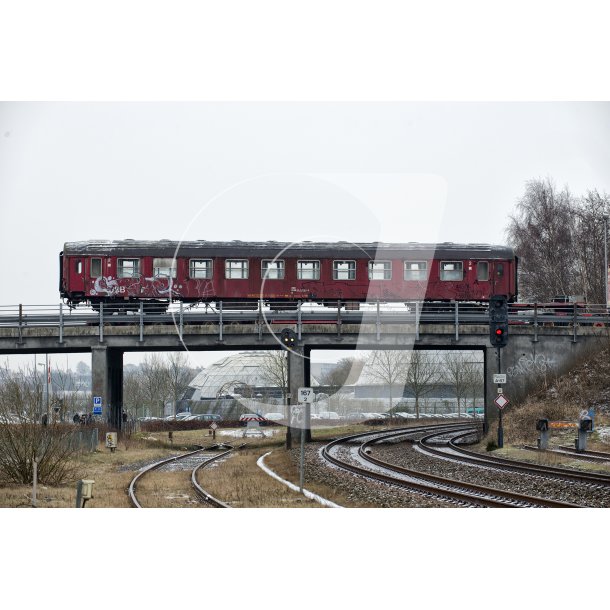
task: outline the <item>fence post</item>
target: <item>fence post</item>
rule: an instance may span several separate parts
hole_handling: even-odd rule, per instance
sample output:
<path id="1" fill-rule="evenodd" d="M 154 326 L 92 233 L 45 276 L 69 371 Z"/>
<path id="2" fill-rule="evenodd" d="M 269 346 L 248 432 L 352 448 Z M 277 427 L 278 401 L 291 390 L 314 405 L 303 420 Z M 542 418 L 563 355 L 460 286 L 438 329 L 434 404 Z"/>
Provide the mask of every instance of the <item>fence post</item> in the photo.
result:
<path id="1" fill-rule="evenodd" d="M 33 463 L 33 478 L 32 501 L 32 507 L 37 507 L 37 471 L 38 461 L 34 456 Z"/>
<path id="2" fill-rule="evenodd" d="M 99 341 L 100 343 L 104 341 L 103 329 L 104 321 L 104 303 L 100 301 L 99 320 Z"/>
<path id="3" fill-rule="evenodd" d="M 380 304 L 379 299 L 377 299 L 376 308 L 376 340 L 380 342 L 380 330 L 381 326 L 380 321 Z"/>
<path id="4" fill-rule="evenodd" d="M 538 304 L 534 302 L 534 337 L 533 342 L 538 342 Z"/>
<path id="5" fill-rule="evenodd" d="M 577 341 L 577 304 L 573 302 L 573 340 L 572 340 L 575 344 Z"/>
<path id="6" fill-rule="evenodd" d="M 139 305 L 139 328 L 140 336 L 139 341 L 142 342 L 144 341 L 144 321 L 143 302 L 141 301 Z"/>
<path id="7" fill-rule="evenodd" d="M 182 342 L 183 338 L 183 303 L 181 300 L 180 302 L 179 324 L 179 331 L 180 339 Z"/>
<path id="8" fill-rule="evenodd" d="M 63 303 L 59 303 L 59 344 L 63 343 Z"/>
<path id="9" fill-rule="evenodd" d="M 341 302 L 342 301 L 338 300 L 337 305 L 337 337 L 341 337 L 342 324 L 341 313 Z"/>
<path id="10" fill-rule="evenodd" d="M 419 308 L 419 302 L 415 300 L 415 327 L 416 341 L 419 341 L 419 319 L 420 315 Z"/>
<path id="11" fill-rule="evenodd" d="M 258 337 L 259 341 L 262 341 L 262 325 L 263 327 L 262 320 L 262 299 L 259 299 L 258 304 L 257 322 L 258 332 Z"/>
<path id="12" fill-rule="evenodd" d="M 21 344 L 23 343 L 22 329 L 23 321 L 23 305 L 19 303 L 19 313 L 18 330 L 18 334 L 19 338 L 18 343 Z"/>
<path id="13" fill-rule="evenodd" d="M 302 337 L 302 314 L 301 310 L 302 302 L 301 300 L 298 301 L 297 318 L 297 326 L 298 340 L 300 341 Z"/>
<path id="14" fill-rule="evenodd" d="M 222 300 L 220 301 L 219 302 L 219 341 L 223 342 L 223 304 Z"/>
<path id="15" fill-rule="evenodd" d="M 459 305 L 457 301 L 456 300 L 454 310 L 455 308 L 455 338 L 456 342 L 459 341 Z"/>

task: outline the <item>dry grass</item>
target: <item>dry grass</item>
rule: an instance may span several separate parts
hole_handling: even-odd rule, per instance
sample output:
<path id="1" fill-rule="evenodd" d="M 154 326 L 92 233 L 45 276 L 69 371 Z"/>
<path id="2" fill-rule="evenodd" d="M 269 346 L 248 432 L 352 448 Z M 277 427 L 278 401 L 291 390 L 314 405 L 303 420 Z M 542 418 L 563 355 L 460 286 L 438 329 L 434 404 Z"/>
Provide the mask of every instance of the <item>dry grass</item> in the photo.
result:
<path id="1" fill-rule="evenodd" d="M 356 502 L 346 494 L 339 488 L 324 483 L 317 480 L 307 479 L 307 468 L 305 469 L 304 486 L 306 489 L 323 497 L 343 507 L 369 508 L 379 508 L 378 504 L 364 502 L 360 501 Z M 296 460 L 298 449 L 292 453 L 285 451 L 275 451 L 265 459 L 265 464 L 278 475 L 296 485 L 299 485 L 300 474 L 299 467 L 299 462 Z"/>
<path id="2" fill-rule="evenodd" d="M 310 508 L 321 507 L 321 505 L 291 490 L 262 471 L 256 464 L 259 457 L 266 453 L 266 449 L 252 449 L 248 448 L 232 455 L 223 463 L 205 468 L 200 472 L 199 481 L 200 485 L 215 497 L 229 504 L 233 507 L 252 508 L 258 507 L 265 508 Z M 281 449 L 278 453 L 287 453 Z"/>
<path id="3" fill-rule="evenodd" d="M 567 455 L 562 455 L 551 452 L 527 450 L 505 445 L 504 449 L 499 449 L 493 452 L 495 456 L 504 457 L 508 459 L 523 461 L 543 466 L 550 466 L 574 468 L 589 472 L 606 474 L 610 473 L 610 465 L 607 463 L 600 463 L 580 459 Z"/>
<path id="4" fill-rule="evenodd" d="M 606 348 L 591 350 L 581 356 L 576 366 L 560 377 L 541 380 L 539 387 L 528 396 L 521 404 L 508 408 L 503 417 L 504 437 L 505 444 L 535 444 L 538 436 L 535 426 L 538 419 L 577 421 L 581 410 L 592 406 L 596 408 L 595 426 L 610 424 L 610 414 L 601 412 L 600 406 L 610 404 L 610 348 Z M 550 432 L 552 444 L 567 444 L 572 445 L 577 431 L 571 430 L 563 440 L 555 431 Z M 594 432 L 589 439 L 588 449 L 610 451 L 608 444 L 602 443 Z M 497 437 L 497 425 L 492 423 L 491 432 L 484 441 L 493 440 Z"/>
<path id="5" fill-rule="evenodd" d="M 91 479 L 95 481 L 93 489 L 93 499 L 87 502 L 87 507 L 130 507 L 126 491 L 135 473 L 142 465 L 170 455 L 172 450 L 160 442 L 138 440 L 133 438 L 126 443 L 121 440 L 114 454 L 100 442 L 97 452 L 79 455 L 74 460 L 76 475 L 75 480 L 63 487 L 38 486 L 38 507 L 61 508 L 70 508 L 75 506 L 76 498 L 76 484 L 79 479 Z M 8 484 L 0 487 L 0 506 L 12 508 L 31 506 L 32 486 Z"/>
<path id="6" fill-rule="evenodd" d="M 215 442 L 206 430 L 174 431 L 172 444 L 167 432 L 137 434 L 120 440 L 116 451 L 112 453 L 101 442 L 97 452 L 74 457 L 75 479 L 66 485 L 55 487 L 38 485 L 38 507 L 71 508 L 75 506 L 77 480 L 82 479 L 94 479 L 93 499 L 87 502 L 87 508 L 127 508 L 131 506 L 126 492 L 132 479 L 142 466 L 200 446 L 220 442 L 236 445 L 246 442 L 249 448 L 217 467 L 202 469 L 200 477 L 202 486 L 220 499 L 239 506 L 258 507 L 296 507 L 319 506 L 271 478 L 255 465 L 258 457 L 269 450 L 276 449 L 271 456 L 270 466 L 293 482 L 298 483 L 298 472 L 288 453 L 282 450 L 285 440 L 285 430 L 277 428 L 278 432 L 273 436 L 262 439 L 224 436 L 218 430 Z M 190 471 L 183 473 L 154 472 L 142 478 L 137 491 L 143 505 L 162 507 L 183 507 L 202 506 L 194 503 L 194 496 L 190 489 Z M 0 507 L 14 508 L 31 506 L 31 485 L 0 485 Z M 316 427 L 312 433 L 314 440 L 325 440 L 347 434 L 380 428 L 355 425 L 343 427 Z M 307 488 L 340 504 L 350 505 L 346 499 L 338 496 L 336 491 L 323 485 L 307 482 Z"/>
<path id="7" fill-rule="evenodd" d="M 79 479 L 93 479 L 95 483 L 93 489 L 94 498 L 86 503 L 87 508 L 127 508 L 131 506 L 127 494 L 127 490 L 132 479 L 142 466 L 194 448 L 198 445 L 209 445 L 214 442 L 206 430 L 174 431 L 172 444 L 166 432 L 141 434 L 120 440 L 116 452 L 111 452 L 101 442 L 96 453 L 80 454 L 74 458 L 75 478 L 66 485 L 54 487 L 38 485 L 37 506 L 52 508 L 73 508 L 76 501 L 76 484 Z M 158 507 L 194 506 L 190 489 L 190 471 L 186 474 L 155 472 L 143 478 L 138 487 L 138 496 Z M 32 485 L 0 484 L 0 507 L 14 508 L 31 506 Z M 282 446 L 285 437 L 281 432 L 278 436 L 262 439 L 246 439 L 251 448 L 261 448 L 261 454 L 270 448 Z M 216 442 L 222 441 L 236 444 L 244 442 L 241 438 L 224 437 L 217 433 Z M 257 467 L 254 458 L 253 469 L 261 479 L 271 479 Z M 285 506 L 285 502 L 278 501 L 278 505 Z M 256 505 L 253 500 L 248 505 Z"/>

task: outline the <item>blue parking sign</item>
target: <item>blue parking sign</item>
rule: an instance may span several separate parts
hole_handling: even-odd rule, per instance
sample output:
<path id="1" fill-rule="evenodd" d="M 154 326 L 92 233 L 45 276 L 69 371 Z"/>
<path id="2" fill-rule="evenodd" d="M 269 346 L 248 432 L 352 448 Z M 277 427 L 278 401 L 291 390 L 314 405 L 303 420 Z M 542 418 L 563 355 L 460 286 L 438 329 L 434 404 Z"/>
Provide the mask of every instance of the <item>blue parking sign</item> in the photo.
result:
<path id="1" fill-rule="evenodd" d="M 97 406 L 102 406 L 102 397 L 100 396 L 94 396 L 93 399 L 93 403 L 94 407 Z"/>
<path id="2" fill-rule="evenodd" d="M 102 407 L 100 406 L 94 406 L 93 411 L 93 415 L 102 415 Z"/>

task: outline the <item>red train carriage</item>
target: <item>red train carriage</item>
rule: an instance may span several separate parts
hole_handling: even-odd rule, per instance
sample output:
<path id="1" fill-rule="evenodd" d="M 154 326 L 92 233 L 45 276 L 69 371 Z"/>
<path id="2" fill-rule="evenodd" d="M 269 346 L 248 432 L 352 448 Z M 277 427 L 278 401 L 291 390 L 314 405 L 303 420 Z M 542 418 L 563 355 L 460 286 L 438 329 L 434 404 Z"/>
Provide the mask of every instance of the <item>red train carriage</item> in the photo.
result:
<path id="1" fill-rule="evenodd" d="M 517 260 L 511 248 L 477 244 L 463 245 L 458 244 L 322 243 L 305 242 L 293 244 L 274 242 L 188 242 L 123 240 L 119 241 L 91 241 L 66 243 L 60 257 L 60 294 L 71 306 L 85 301 L 97 309 L 101 301 L 111 309 L 136 310 L 142 301 L 154 310 L 164 310 L 170 300 L 192 303 L 222 300 L 244 306 L 262 299 L 280 307 L 301 300 L 336 306 L 338 300 L 351 308 L 364 301 L 486 301 L 492 294 L 505 294 L 511 302 L 517 299 Z"/>

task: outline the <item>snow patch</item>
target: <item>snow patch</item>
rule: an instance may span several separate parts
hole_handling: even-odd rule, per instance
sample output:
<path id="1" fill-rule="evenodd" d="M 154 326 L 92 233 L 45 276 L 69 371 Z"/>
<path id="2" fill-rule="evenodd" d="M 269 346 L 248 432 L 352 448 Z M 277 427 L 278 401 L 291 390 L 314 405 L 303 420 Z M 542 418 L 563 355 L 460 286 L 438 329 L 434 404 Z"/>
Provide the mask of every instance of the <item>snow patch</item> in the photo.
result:
<path id="1" fill-rule="evenodd" d="M 288 487 L 294 491 L 300 492 L 299 487 L 290 482 L 283 479 L 264 464 L 264 458 L 272 453 L 268 452 L 260 457 L 256 464 L 270 476 Z M 304 488 L 303 493 L 304 496 L 330 508 L 342 508 L 341 506 L 330 501 Z"/>

